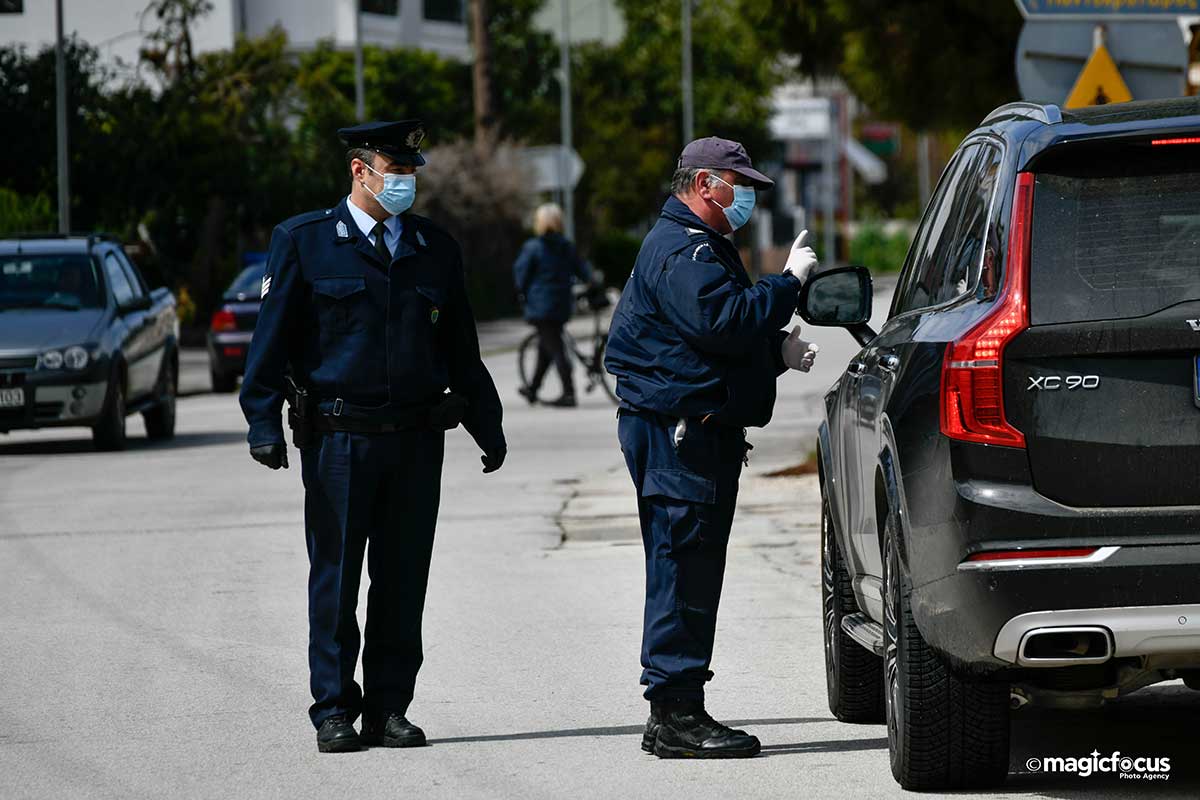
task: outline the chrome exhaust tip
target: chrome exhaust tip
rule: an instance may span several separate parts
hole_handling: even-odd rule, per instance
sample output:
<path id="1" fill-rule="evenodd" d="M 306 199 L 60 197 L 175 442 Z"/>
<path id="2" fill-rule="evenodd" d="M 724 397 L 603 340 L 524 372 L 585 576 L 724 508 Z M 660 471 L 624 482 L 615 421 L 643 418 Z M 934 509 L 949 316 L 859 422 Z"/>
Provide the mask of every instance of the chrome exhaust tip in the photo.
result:
<path id="1" fill-rule="evenodd" d="M 1077 627 L 1046 627 L 1032 629 L 1023 636 L 1019 646 L 1017 663 L 1023 666 L 1040 667 L 1069 666 L 1104 663 L 1112 657 L 1113 649 L 1112 636 L 1108 629 L 1098 626 L 1081 626 Z"/>

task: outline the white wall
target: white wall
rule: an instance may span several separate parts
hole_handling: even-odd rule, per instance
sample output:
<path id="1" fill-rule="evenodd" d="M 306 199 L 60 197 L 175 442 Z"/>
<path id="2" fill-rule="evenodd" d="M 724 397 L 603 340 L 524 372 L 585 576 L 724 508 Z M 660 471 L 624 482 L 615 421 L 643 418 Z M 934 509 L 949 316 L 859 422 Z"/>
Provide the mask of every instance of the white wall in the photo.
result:
<path id="1" fill-rule="evenodd" d="M 80 38 L 99 49 L 104 60 L 113 67 L 120 61 L 126 65 L 117 76 L 130 75 L 137 64 L 139 49 L 144 45 L 144 33 L 157 28 L 157 21 L 152 15 L 142 16 L 149 0 L 63 0 L 63 18 L 64 36 L 76 31 Z M 0 42 L 7 44 L 22 43 L 34 50 L 54 42 L 55 34 L 54 2 L 50 0 L 26 0 L 23 13 L 18 15 L 0 14 Z M 235 25 L 233 0 L 214 0 L 214 10 L 193 29 L 193 44 L 196 52 L 230 48 L 233 43 Z"/>

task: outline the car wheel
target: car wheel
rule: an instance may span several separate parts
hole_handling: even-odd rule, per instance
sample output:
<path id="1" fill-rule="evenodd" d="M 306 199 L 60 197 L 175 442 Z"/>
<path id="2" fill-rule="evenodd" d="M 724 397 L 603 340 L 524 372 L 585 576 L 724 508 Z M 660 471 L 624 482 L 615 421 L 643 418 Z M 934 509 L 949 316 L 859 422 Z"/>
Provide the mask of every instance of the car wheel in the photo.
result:
<path id="1" fill-rule="evenodd" d="M 109 390 L 100 420 L 93 428 L 93 439 L 95 447 L 102 451 L 117 451 L 124 450 L 126 446 L 126 405 L 122 377 L 119 372 L 114 372 L 109 381 Z"/>
<path id="2" fill-rule="evenodd" d="M 897 548 L 898 524 L 894 512 L 887 517 L 885 536 L 884 573 L 885 616 L 884 635 L 885 650 L 884 661 L 886 715 L 892 775 L 903 788 L 914 790 L 944 790 L 992 787 L 1002 784 L 1007 776 L 1009 757 L 1009 687 L 1007 683 L 967 681 L 950 670 L 944 660 L 927 645 L 914 622 L 910 602 L 911 589 L 901 567 Z"/>
<path id="3" fill-rule="evenodd" d="M 236 375 L 230 374 L 212 367 L 210 371 L 212 390 L 215 393 L 230 393 L 236 390 L 237 380 Z"/>
<path id="4" fill-rule="evenodd" d="M 173 438 L 175 432 L 177 391 L 177 371 L 173 360 L 168 357 L 163 366 L 162 386 L 158 403 L 152 408 L 143 413 L 143 419 L 146 427 L 148 438 L 156 440 Z"/>
<path id="5" fill-rule="evenodd" d="M 841 627 L 842 618 L 859 611 L 848 571 L 841 557 L 833 527 L 828 499 L 822 491 L 821 522 L 822 556 L 822 585 L 824 649 L 828 699 L 829 708 L 836 718 L 844 722 L 881 723 L 885 718 L 883 683 L 883 660 L 853 640 Z"/>

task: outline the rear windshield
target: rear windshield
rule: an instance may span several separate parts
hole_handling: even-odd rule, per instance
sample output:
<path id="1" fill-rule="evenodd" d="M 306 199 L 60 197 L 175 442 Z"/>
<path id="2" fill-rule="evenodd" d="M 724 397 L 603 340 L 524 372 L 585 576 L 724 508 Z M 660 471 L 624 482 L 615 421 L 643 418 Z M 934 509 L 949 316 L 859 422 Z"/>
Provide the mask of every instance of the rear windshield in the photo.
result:
<path id="1" fill-rule="evenodd" d="M 263 262 L 245 268 L 234 280 L 224 294 L 224 300 L 235 300 L 239 301 L 249 299 L 258 300 L 261 295 L 261 282 L 267 265 Z"/>
<path id="2" fill-rule="evenodd" d="M 1030 312 L 1033 325 L 1145 316 L 1184 301 L 1200 299 L 1200 145 L 1143 146 L 1113 150 L 1087 149 L 1037 169 L 1032 231 Z"/>
<path id="3" fill-rule="evenodd" d="M 101 307 L 104 303 L 95 262 L 87 254 L 11 254 L 0 256 L 0 310 L 19 308 L 60 309 L 70 310 Z"/>

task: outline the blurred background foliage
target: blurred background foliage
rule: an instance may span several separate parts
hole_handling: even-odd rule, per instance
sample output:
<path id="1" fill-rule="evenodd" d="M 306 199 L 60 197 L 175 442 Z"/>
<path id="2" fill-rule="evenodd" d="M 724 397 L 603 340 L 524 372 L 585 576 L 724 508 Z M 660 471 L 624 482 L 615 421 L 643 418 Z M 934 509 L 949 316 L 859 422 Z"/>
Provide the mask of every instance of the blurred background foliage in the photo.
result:
<path id="1" fill-rule="evenodd" d="M 353 54 L 328 44 L 296 54 L 281 31 L 238 41 L 230 51 L 192 54 L 188 26 L 210 6 L 206 0 L 153 0 L 149 7 L 159 26 L 147 39 L 136 79 L 119 82 L 100 62 L 96 48 L 74 38 L 67 44 L 73 228 L 111 231 L 132 242 L 141 240 L 143 266 L 175 289 L 187 288 L 202 322 L 246 253 L 266 248 L 272 226 L 291 215 L 336 203 L 349 189 L 343 150 L 335 129 L 354 122 Z M 778 83 L 804 75 L 840 75 L 876 113 L 905 122 L 914 130 L 949 131 L 968 129 L 986 110 L 1016 95 L 1010 59 L 1020 19 L 1011 3 L 948 0 L 938 15 L 916 0 L 706 0 L 696 6 L 693 31 L 696 131 L 741 140 L 759 161 L 774 151 L 766 130 L 770 92 Z M 627 31 L 617 44 L 581 44 L 572 49 L 573 140 L 588 167 L 576 194 L 579 245 L 613 285 L 623 285 L 643 234 L 663 200 L 682 143 L 678 0 L 619 0 Z M 418 206 L 462 240 L 473 300 L 482 318 L 516 310 L 509 273 L 532 199 L 509 155 L 490 163 L 469 152 L 472 123 L 472 66 L 419 50 L 366 48 L 364 52 L 367 118 L 423 117 L 429 128 L 430 165 L 419 185 Z M 0 230 L 7 232 L 55 227 L 54 51 L 0 46 L 0 121 L 8 145 L 0 150 Z M 488 25 L 492 48 L 492 92 L 499 139 L 512 144 L 555 144 L 559 137 L 558 46 L 531 23 L 543 0 L 494 2 Z M 882 265 L 900 246 L 864 227 L 853 247 L 863 263 Z M 908 202 L 879 196 L 887 213 Z M 928 102 L 927 87 L 939 84 L 937 103 Z"/>

